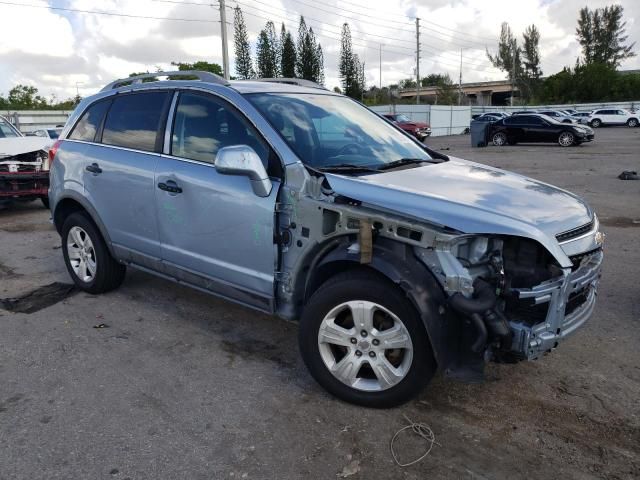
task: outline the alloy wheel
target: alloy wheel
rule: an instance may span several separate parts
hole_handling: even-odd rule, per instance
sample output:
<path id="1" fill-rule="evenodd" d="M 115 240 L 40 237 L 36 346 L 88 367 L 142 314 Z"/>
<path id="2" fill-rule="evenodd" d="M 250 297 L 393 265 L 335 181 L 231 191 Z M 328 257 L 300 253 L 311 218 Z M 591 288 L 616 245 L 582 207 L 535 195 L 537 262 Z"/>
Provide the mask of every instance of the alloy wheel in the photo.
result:
<path id="1" fill-rule="evenodd" d="M 83 282 L 88 283 L 92 282 L 95 277 L 97 269 L 97 264 L 95 250 L 93 243 L 85 230 L 78 226 L 74 226 L 69 231 L 66 244 L 69 262 L 72 269 L 78 278 Z"/>
<path id="2" fill-rule="evenodd" d="M 566 147 L 570 146 L 574 144 L 575 139 L 574 135 L 568 132 L 564 132 L 560 134 L 559 139 L 558 141 L 561 146 Z"/>
<path id="3" fill-rule="evenodd" d="M 503 133 L 496 133 L 493 137 L 493 142 L 495 146 L 501 146 L 505 145 L 507 141 L 507 136 Z"/>
<path id="4" fill-rule="evenodd" d="M 404 379 L 411 368 L 413 357 L 413 346 L 409 332 L 401 320 L 389 310 L 379 304 L 367 301 L 350 301 L 334 307 L 323 319 L 318 330 L 318 344 L 321 357 L 328 371 L 345 385 L 358 390 L 370 392 L 383 391 L 396 385 Z"/>

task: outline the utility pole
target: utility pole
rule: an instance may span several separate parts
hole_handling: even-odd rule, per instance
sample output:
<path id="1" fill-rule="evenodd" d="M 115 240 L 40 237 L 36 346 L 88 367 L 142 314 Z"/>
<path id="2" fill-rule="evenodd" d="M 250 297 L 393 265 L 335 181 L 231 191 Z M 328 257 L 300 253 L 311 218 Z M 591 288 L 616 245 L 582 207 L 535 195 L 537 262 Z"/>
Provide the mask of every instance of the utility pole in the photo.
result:
<path id="1" fill-rule="evenodd" d="M 219 5 L 221 26 L 221 30 L 223 61 L 223 70 L 224 78 L 228 80 L 230 79 L 229 67 L 228 46 L 227 32 L 226 9 L 225 0 L 219 0 Z"/>
<path id="2" fill-rule="evenodd" d="M 516 67 L 516 60 L 517 46 L 514 41 L 513 46 L 514 51 L 513 54 L 512 65 L 511 86 L 511 96 L 510 105 L 513 106 L 514 102 L 515 79 Z"/>
<path id="3" fill-rule="evenodd" d="M 420 72 L 419 68 L 420 62 L 420 19 L 416 17 L 416 43 L 417 47 L 416 54 L 416 104 L 419 105 L 420 101 Z"/>
<path id="4" fill-rule="evenodd" d="M 462 49 L 461 47 L 460 54 L 460 63 L 459 82 L 458 102 L 459 107 L 461 105 L 462 87 Z"/>

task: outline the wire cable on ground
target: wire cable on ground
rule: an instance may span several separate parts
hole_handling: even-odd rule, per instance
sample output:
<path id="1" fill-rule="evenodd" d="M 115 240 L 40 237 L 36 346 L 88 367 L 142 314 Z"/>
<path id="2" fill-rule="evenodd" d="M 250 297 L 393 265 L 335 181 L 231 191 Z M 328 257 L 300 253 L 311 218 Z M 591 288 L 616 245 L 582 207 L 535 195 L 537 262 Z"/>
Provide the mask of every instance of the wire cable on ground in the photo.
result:
<path id="1" fill-rule="evenodd" d="M 435 435 L 429 426 L 421 422 L 417 423 L 410 420 L 407 416 L 403 414 L 404 418 L 410 423 L 399 430 L 398 430 L 392 438 L 390 444 L 390 449 L 394 462 L 401 467 L 407 467 L 416 464 L 428 456 L 432 449 L 434 444 L 438 444 L 435 440 Z M 419 457 L 407 463 L 401 463 L 394 449 L 394 443 L 401 433 L 409 429 L 410 429 L 417 435 L 427 442 L 428 446 L 425 452 Z"/>

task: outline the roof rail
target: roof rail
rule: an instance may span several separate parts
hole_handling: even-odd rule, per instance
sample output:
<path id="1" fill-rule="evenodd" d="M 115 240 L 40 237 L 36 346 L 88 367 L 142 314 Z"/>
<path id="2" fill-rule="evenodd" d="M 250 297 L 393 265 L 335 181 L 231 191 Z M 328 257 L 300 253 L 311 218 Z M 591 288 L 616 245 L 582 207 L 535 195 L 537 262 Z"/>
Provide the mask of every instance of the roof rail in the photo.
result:
<path id="1" fill-rule="evenodd" d="M 141 83 L 145 79 L 155 79 L 152 81 L 159 81 L 157 77 L 188 76 L 195 76 L 199 81 L 225 85 L 229 85 L 229 82 L 224 78 L 214 73 L 203 71 L 190 70 L 188 71 L 174 71 L 150 73 L 119 79 L 112 82 L 105 86 L 101 91 L 106 91 L 117 88 L 126 84 L 136 84 Z"/>
<path id="2" fill-rule="evenodd" d="M 297 78 L 258 78 L 260 79 L 255 79 L 256 81 L 272 83 L 280 83 L 300 86 L 304 87 L 320 89 L 327 90 L 325 87 L 315 82 L 309 80 Z"/>

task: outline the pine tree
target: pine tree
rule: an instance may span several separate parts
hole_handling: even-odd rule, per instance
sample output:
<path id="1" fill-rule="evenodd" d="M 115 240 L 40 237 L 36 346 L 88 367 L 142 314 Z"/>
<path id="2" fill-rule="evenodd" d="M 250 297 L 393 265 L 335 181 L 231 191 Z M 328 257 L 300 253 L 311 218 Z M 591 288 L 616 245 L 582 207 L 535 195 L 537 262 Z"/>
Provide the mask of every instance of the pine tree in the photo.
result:
<path id="1" fill-rule="evenodd" d="M 269 38 L 269 35 L 266 30 L 262 30 L 259 35 L 257 45 L 256 69 L 257 73 L 260 78 L 273 78 L 277 77 L 277 68 L 273 47 Z"/>
<path id="2" fill-rule="evenodd" d="M 350 29 L 348 24 L 344 22 L 341 37 L 341 45 L 339 67 L 339 75 L 341 82 L 343 94 L 353 98 L 360 99 L 362 92 L 362 88 L 360 84 L 361 76 L 361 68 L 359 59 L 357 55 L 353 53 Z"/>
<path id="3" fill-rule="evenodd" d="M 281 72 L 282 77 L 287 78 L 296 78 L 296 68 L 297 60 L 296 45 L 290 32 L 286 32 L 284 40 L 282 43 Z"/>
<path id="4" fill-rule="evenodd" d="M 304 18 L 301 15 L 298 30 L 298 37 L 296 45 L 296 76 L 299 78 L 305 78 L 304 74 L 308 70 L 307 67 L 308 59 L 309 58 L 305 59 L 306 50 L 305 43 L 307 41 L 308 31 Z"/>
<path id="5" fill-rule="evenodd" d="M 273 78 L 280 76 L 281 50 L 280 41 L 278 35 L 277 35 L 275 26 L 273 22 L 269 21 L 265 26 L 265 29 L 269 43 L 270 49 L 271 60 L 274 66 L 273 73 Z"/>
<path id="6" fill-rule="evenodd" d="M 618 67 L 622 61 L 636 55 L 633 51 L 635 42 L 625 46 L 629 36 L 625 34 L 626 22 L 623 21 L 623 7 L 619 5 L 613 5 L 592 10 L 586 7 L 580 10 L 576 35 L 581 46 L 585 64 L 600 63 L 608 65 L 614 68 Z"/>
<path id="7" fill-rule="evenodd" d="M 324 86 L 325 79 L 324 68 L 324 60 L 322 48 L 319 43 L 316 48 L 315 60 L 314 65 L 314 81 Z"/>
<path id="8" fill-rule="evenodd" d="M 526 99 L 532 98 L 536 93 L 539 87 L 542 74 L 540 67 L 540 56 L 539 47 L 540 33 L 534 24 L 527 28 L 523 34 L 523 49 L 522 53 L 523 59 L 523 63 L 522 68 L 523 72 L 521 84 L 523 95 Z"/>
<path id="9" fill-rule="evenodd" d="M 234 42 L 236 59 L 235 66 L 237 76 L 241 79 L 248 79 L 255 78 L 255 74 L 252 62 L 247 30 L 240 7 L 236 7 L 234 10 Z"/>

